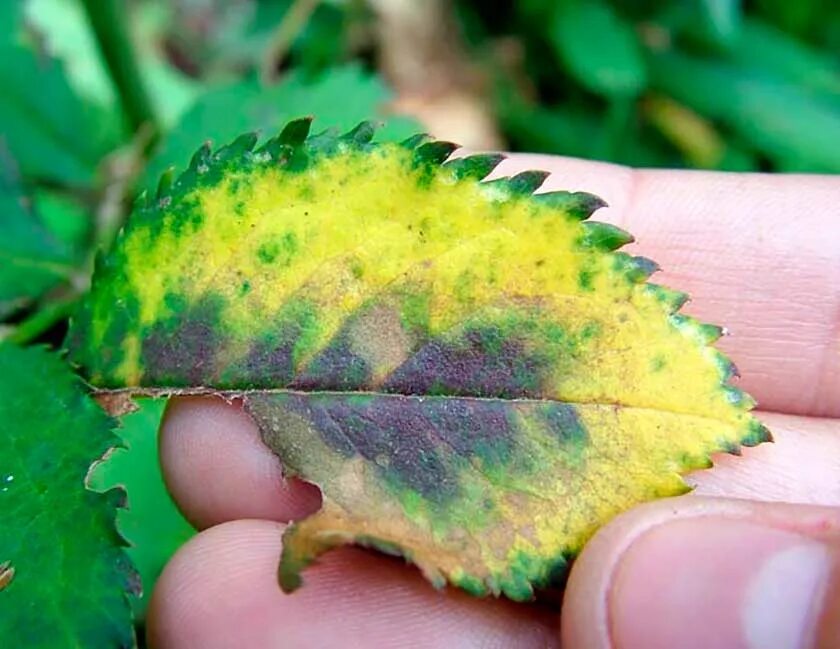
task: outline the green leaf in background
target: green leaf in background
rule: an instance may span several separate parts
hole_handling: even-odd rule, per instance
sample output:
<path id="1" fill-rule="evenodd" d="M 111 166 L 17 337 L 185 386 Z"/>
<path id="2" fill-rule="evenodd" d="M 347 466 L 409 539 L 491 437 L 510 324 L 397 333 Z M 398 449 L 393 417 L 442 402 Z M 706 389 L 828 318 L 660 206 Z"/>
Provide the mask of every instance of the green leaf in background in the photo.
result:
<path id="1" fill-rule="evenodd" d="M 92 232 L 94 225 L 90 207 L 86 206 L 79 198 L 71 194 L 59 192 L 50 188 L 33 187 L 33 208 L 52 235 L 68 248 L 73 259 L 81 261 L 87 251 L 87 247 L 92 239 Z"/>
<path id="2" fill-rule="evenodd" d="M 556 10 L 550 33 L 551 42 L 558 56 L 570 74 L 581 84 L 593 92 L 610 97 L 638 95 L 645 87 L 647 80 L 645 64 L 640 45 L 633 26 L 617 14 L 610 5 L 596 1 L 582 1 L 563 4 Z"/>
<path id="3" fill-rule="evenodd" d="M 117 97 L 81 4 L 78 0 L 29 0 L 26 4 L 26 17 L 44 38 L 46 49 L 64 64 L 69 83 L 78 95 L 95 104 L 115 110 Z M 160 50 L 158 34 L 163 6 L 146 3 L 131 7 L 133 39 L 137 48 L 139 69 L 157 114 L 166 127 L 176 122 L 197 97 L 202 84 L 188 77 L 167 61 Z"/>
<path id="4" fill-rule="evenodd" d="M 39 56 L 28 47 L 0 38 L 0 86 L 3 90 L 3 98 L 0 102 L 0 134 L 18 160 L 23 175 L 63 185 L 83 185 L 91 182 L 102 157 L 116 146 L 118 128 L 115 117 L 79 99 L 69 85 L 62 66 L 56 61 Z"/>
<path id="5" fill-rule="evenodd" d="M 121 427 L 116 430 L 123 443 L 91 472 L 90 487 L 100 490 L 118 486 L 124 487 L 128 496 L 127 508 L 119 510 L 117 517 L 117 529 L 130 545 L 126 551 L 139 572 L 143 588 L 142 596 L 131 599 L 136 619 L 143 619 L 154 584 L 165 564 L 175 551 L 195 533 L 193 529 L 180 513 L 167 492 L 159 466 L 158 456 L 157 433 L 166 403 L 165 399 L 140 398 L 135 400 L 139 409 L 121 418 Z"/>
<path id="6" fill-rule="evenodd" d="M 686 161 L 694 168 L 721 169 L 731 171 L 754 171 L 757 167 L 756 161 L 747 153 L 725 139 L 718 131 L 714 125 L 691 110 L 667 97 L 652 94 L 643 101 L 642 109 L 647 121 L 651 124 L 682 153 Z"/>
<path id="7" fill-rule="evenodd" d="M 551 106 L 529 105 L 517 99 L 514 93 L 506 92 L 502 87 L 497 111 L 500 121 L 515 150 L 571 156 L 592 159 L 603 159 L 604 130 L 597 116 L 574 105 L 559 105 Z M 617 163 L 640 167 L 665 167 L 677 165 L 680 159 L 671 154 L 645 132 L 632 128 L 626 135 L 607 159 Z"/>
<path id="8" fill-rule="evenodd" d="M 115 91 L 104 64 L 99 54 L 98 48 L 85 16 L 82 4 L 76 0 L 29 0 L 24 4 L 27 22 L 35 27 L 44 40 L 45 46 L 49 53 L 63 62 L 68 81 L 79 96 L 103 106 L 113 106 L 117 99 Z"/>
<path id="9" fill-rule="evenodd" d="M 840 107 L 840 65 L 836 56 L 833 58 L 809 47 L 803 43 L 768 25 L 756 20 L 746 20 L 739 36 L 727 51 L 728 57 L 733 61 L 743 66 L 774 73 L 803 88 L 820 93 Z"/>
<path id="10" fill-rule="evenodd" d="M 73 269 L 68 248 L 51 234 L 40 219 L 34 214 L 24 193 L 14 163 L 0 141 L 0 318 L 36 299 L 55 285 L 68 278 Z"/>
<path id="11" fill-rule="evenodd" d="M 383 105 L 390 97 L 389 91 L 379 78 L 366 72 L 356 64 L 333 68 L 314 78 L 296 69 L 275 85 L 263 88 L 256 80 L 241 81 L 212 91 L 202 96 L 169 134 L 165 136 L 157 153 L 150 162 L 146 171 L 144 185 L 154 188 L 160 175 L 168 166 L 185 167 L 196 148 L 207 139 L 217 143 L 231 140 L 244 131 L 262 131 L 271 135 L 292 118 L 310 114 L 318 114 L 317 128 L 349 129 L 370 115 L 382 114 Z M 380 140 L 401 139 L 423 129 L 407 118 L 391 118 L 386 126 L 378 132 Z"/>
<path id="12" fill-rule="evenodd" d="M 90 465 L 118 442 L 112 431 L 113 422 L 86 393 L 82 383 L 57 356 L 38 348 L 23 349 L 7 343 L 0 345 L 0 499 L 0 565 L 5 573 L 5 587 L 0 587 L 0 638 L 5 646 L 52 649 L 133 647 L 134 641 L 129 604 L 125 592 L 133 587 L 135 576 L 115 526 L 116 510 L 125 496 L 118 489 L 98 494 L 86 488 L 85 481 Z"/>
<path id="13" fill-rule="evenodd" d="M 741 0 L 699 0 L 700 10 L 704 29 L 716 42 L 724 44 L 732 42 L 740 32 L 742 17 Z"/>
<path id="14" fill-rule="evenodd" d="M 674 52 L 662 52 L 649 58 L 653 86 L 701 114 L 724 123 L 787 171 L 840 172 L 840 113 L 830 104 L 804 94 L 798 86 L 768 75 L 728 64 L 698 59 Z"/>
<path id="15" fill-rule="evenodd" d="M 831 6 L 836 0 L 757 0 L 756 4 L 764 14 L 785 31 L 795 33 L 803 33 L 809 29 L 820 16 L 824 18 L 831 10 Z"/>

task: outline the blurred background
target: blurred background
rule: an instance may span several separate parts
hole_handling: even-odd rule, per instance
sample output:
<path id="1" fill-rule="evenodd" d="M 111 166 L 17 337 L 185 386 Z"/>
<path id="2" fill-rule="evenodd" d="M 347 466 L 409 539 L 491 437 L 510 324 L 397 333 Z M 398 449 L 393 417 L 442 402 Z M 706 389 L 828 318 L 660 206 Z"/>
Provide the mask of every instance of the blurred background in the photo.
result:
<path id="1" fill-rule="evenodd" d="M 633 165 L 776 171 L 840 171 L 840 9 L 836 0 L 521 0 L 514 2 L 465 0 L 198 0 L 30 0 L 22 3 L 25 35 L 45 55 L 56 57 L 65 69 L 70 91 L 83 103 L 101 108 L 112 132 L 100 134 L 115 144 L 125 137 L 118 98 L 84 14 L 84 3 L 107 15 L 106 6 L 116 4 L 136 51 L 140 73 L 161 137 L 149 178 L 168 163 L 182 164 L 201 139 L 227 139 L 246 129 L 272 130 L 288 115 L 314 113 L 323 128 L 336 121 L 349 123 L 373 113 L 409 115 L 434 134 L 472 147 L 526 150 L 608 160 Z"/>
<path id="2" fill-rule="evenodd" d="M 840 4 L 835 0 L 525 0 L 512 2 L 465 0 L 1 0 L 0 11 L 0 229 L 0 319 L 0 339 L 60 345 L 73 306 L 86 289 L 95 250 L 108 246 L 141 190 L 154 187 L 167 167 L 183 168 L 204 140 L 220 145 L 248 130 L 274 134 L 289 118 L 316 115 L 314 129 L 350 127 L 370 116 L 387 122 L 379 138 L 402 138 L 422 130 L 473 148 L 540 152 L 612 161 L 637 166 L 780 172 L 840 172 Z M 163 412 L 162 403 L 147 402 L 124 422 L 121 432 L 127 447 L 98 469 L 91 481 L 99 488 L 121 483 L 128 489 L 130 509 L 120 513 L 119 524 L 148 591 L 168 556 L 194 532 L 168 499 L 157 467 L 154 434 Z M 146 598 L 136 599 L 136 611 L 141 622 Z"/>

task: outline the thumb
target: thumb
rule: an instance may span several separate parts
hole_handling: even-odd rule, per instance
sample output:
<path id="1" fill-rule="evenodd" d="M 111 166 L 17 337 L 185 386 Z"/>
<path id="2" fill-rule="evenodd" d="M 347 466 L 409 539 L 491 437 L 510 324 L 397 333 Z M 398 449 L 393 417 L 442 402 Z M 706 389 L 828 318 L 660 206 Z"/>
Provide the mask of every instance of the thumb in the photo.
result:
<path id="1" fill-rule="evenodd" d="M 840 647 L 840 508 L 763 503 L 688 496 L 645 505 L 616 518 L 590 541 L 572 570 L 563 605 L 562 624 L 563 646 L 569 649 L 695 649 L 803 649 Z"/>

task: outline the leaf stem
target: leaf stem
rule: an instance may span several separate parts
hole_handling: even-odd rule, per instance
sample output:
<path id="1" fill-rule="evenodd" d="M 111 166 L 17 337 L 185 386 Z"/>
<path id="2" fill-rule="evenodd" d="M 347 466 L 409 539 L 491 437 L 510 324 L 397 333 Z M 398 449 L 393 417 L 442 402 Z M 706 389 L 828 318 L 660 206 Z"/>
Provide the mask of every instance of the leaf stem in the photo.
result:
<path id="1" fill-rule="evenodd" d="M 125 19 L 126 5 L 120 0 L 81 0 L 86 12 L 104 61 L 107 67 L 133 131 L 150 130 L 149 148 L 156 142 L 160 131 L 159 124 L 139 71 L 137 60 Z"/>

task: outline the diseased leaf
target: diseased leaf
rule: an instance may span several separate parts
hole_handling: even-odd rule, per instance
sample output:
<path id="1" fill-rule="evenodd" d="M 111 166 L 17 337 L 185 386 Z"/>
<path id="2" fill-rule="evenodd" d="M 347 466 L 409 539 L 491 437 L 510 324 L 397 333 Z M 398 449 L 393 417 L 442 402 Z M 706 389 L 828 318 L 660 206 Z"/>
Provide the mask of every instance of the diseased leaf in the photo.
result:
<path id="1" fill-rule="evenodd" d="M 521 600 L 562 577 L 569 561 L 598 527 L 622 510 L 649 499 L 686 492 L 680 473 L 710 465 L 709 454 L 769 440 L 769 434 L 749 413 L 753 400 L 729 383 L 735 367 L 710 345 L 722 330 L 677 313 L 687 296 L 646 282 L 657 267 L 651 260 L 614 251 L 632 238 L 614 226 L 585 220 L 604 202 L 588 193 L 555 192 L 532 195 L 547 175 L 537 171 L 480 183 L 500 157 L 480 156 L 445 163 L 455 146 L 418 137 L 403 144 L 370 144 L 371 128 L 365 123 L 342 137 L 324 134 L 304 139 L 309 120 L 298 120 L 254 152 L 255 137 L 242 137 L 220 151 L 198 150 L 189 169 L 133 215 L 111 253 L 98 262 L 91 295 L 71 325 L 68 342 L 72 362 L 99 388 L 158 393 L 219 391 L 229 397 L 240 396 L 288 472 L 319 484 L 325 499 L 321 512 L 286 528 L 280 582 L 287 591 L 298 587 L 301 569 L 333 545 L 357 543 L 407 557 L 437 586 L 449 581 L 475 594 L 494 593 Z"/>
<path id="2" fill-rule="evenodd" d="M 55 238 L 33 212 L 20 184 L 17 168 L 0 141 L 0 319 L 37 298 L 67 277 L 72 270 L 70 253 L 66 245 Z"/>
<path id="3" fill-rule="evenodd" d="M 117 442 L 112 430 L 113 421 L 89 398 L 82 383 L 57 356 L 36 348 L 23 349 L 7 344 L 0 344 L 0 473 L 0 638 L 9 646 L 33 648 L 110 648 L 135 646 L 129 605 L 125 593 L 134 587 L 134 574 L 113 521 L 124 496 L 118 489 L 99 494 L 85 488 L 88 467 Z"/>

